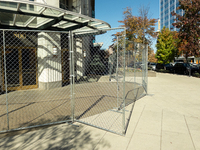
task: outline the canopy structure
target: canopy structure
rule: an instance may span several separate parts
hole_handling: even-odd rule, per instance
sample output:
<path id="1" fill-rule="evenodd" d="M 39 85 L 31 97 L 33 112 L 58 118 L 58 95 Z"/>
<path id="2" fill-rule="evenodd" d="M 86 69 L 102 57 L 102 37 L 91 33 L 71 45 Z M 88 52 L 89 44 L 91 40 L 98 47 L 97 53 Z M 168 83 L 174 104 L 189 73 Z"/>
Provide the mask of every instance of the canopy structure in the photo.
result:
<path id="1" fill-rule="evenodd" d="M 90 32 L 94 30 L 98 30 L 109 29 L 111 28 L 109 24 L 103 21 L 96 19 L 83 15 L 70 11 L 51 6 L 45 4 L 33 2 L 33 1 L 11 0 L 0 0 L 0 28 L 13 29 L 37 30 L 42 30 L 63 31 L 68 31 L 73 30 L 73 32 Z"/>

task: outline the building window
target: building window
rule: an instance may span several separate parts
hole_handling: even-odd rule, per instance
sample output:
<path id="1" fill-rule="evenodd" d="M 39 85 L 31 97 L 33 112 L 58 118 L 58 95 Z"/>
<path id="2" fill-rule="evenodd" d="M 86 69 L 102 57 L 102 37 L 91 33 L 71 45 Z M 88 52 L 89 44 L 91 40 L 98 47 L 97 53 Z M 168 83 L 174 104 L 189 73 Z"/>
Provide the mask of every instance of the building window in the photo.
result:
<path id="1" fill-rule="evenodd" d="M 168 28 L 168 22 L 166 22 L 165 25 L 166 28 Z"/>
<path id="2" fill-rule="evenodd" d="M 171 7 L 170 8 L 170 12 L 174 11 L 174 6 L 173 6 Z"/>
<path id="3" fill-rule="evenodd" d="M 30 4 L 25 4 L 21 3 L 20 6 L 21 9 L 34 11 L 34 5 Z M 31 1 L 35 1 L 33 0 L 28 0 Z"/>
<path id="4" fill-rule="evenodd" d="M 29 5 L 29 9 L 33 11 L 34 11 L 34 5 Z M 35 1 L 33 0 L 28 0 L 31 1 Z"/>
<path id="5" fill-rule="evenodd" d="M 67 10 L 69 10 L 69 1 L 67 0 L 60 0 L 60 8 Z"/>
<path id="6" fill-rule="evenodd" d="M 168 11 L 169 13 L 168 8 L 165 12 L 165 15 L 168 15 Z"/>
<path id="7" fill-rule="evenodd" d="M 170 0 L 170 5 L 174 4 L 174 0 Z"/>
<path id="8" fill-rule="evenodd" d="M 163 0 L 161 2 L 161 7 L 163 4 Z"/>
<path id="9" fill-rule="evenodd" d="M 168 4 L 166 4 L 165 7 L 165 9 L 168 8 Z"/>
<path id="10" fill-rule="evenodd" d="M 163 12 L 163 6 L 161 9 L 161 12 Z"/>

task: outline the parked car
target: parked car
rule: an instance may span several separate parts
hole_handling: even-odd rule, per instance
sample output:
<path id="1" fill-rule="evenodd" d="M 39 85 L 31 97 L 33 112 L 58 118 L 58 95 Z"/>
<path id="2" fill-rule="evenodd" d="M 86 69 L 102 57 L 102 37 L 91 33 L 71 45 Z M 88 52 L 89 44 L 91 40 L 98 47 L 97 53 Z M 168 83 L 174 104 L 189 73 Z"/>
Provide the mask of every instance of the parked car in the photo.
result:
<path id="1" fill-rule="evenodd" d="M 180 62 L 177 62 L 173 67 L 173 71 L 174 73 L 187 74 L 188 72 L 188 70 L 189 64 Z"/>
<path id="2" fill-rule="evenodd" d="M 173 66 L 177 63 L 179 62 L 175 62 L 170 64 L 174 65 Z"/>
<path id="3" fill-rule="evenodd" d="M 194 73 L 199 72 L 199 67 L 198 66 L 191 63 L 183 63 L 179 62 L 175 64 L 173 68 L 173 72 L 176 73 L 188 74 L 189 76 L 189 74 L 192 75 Z"/>
<path id="4" fill-rule="evenodd" d="M 150 63 L 152 62 L 148 63 L 148 68 L 151 70 L 156 70 L 156 63 Z"/>
<path id="5" fill-rule="evenodd" d="M 141 69 L 142 69 L 142 63 L 140 62 L 136 62 L 135 65 L 136 68 Z"/>
<path id="6" fill-rule="evenodd" d="M 168 71 L 173 72 L 173 67 L 175 66 L 171 63 L 167 64 L 165 64 L 164 67 L 165 70 L 170 70 Z"/>
<path id="7" fill-rule="evenodd" d="M 128 67 L 130 67 L 134 68 L 134 61 L 131 61 L 128 65 Z"/>
<path id="8" fill-rule="evenodd" d="M 197 64 L 197 66 L 199 70 L 198 70 L 200 74 L 200 64 Z"/>
<path id="9" fill-rule="evenodd" d="M 189 74 L 191 75 L 195 73 L 198 73 L 199 72 L 199 68 L 197 64 L 189 63 L 187 67 L 187 74 L 191 73 Z"/>
<path id="10" fill-rule="evenodd" d="M 164 69 L 164 64 L 157 63 L 156 66 L 156 70 Z"/>

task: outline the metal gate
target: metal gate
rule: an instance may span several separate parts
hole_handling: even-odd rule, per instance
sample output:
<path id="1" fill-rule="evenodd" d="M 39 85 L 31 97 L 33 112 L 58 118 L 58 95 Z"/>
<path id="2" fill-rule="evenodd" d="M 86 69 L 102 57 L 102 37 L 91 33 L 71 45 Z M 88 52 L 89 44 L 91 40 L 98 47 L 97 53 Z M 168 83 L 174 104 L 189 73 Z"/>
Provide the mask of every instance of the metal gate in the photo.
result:
<path id="1" fill-rule="evenodd" d="M 72 122 L 76 121 L 116 133 L 121 135 L 125 133 L 135 100 L 143 94 L 147 92 L 147 68 L 145 64 L 147 64 L 147 53 L 145 48 L 141 46 L 132 50 L 131 57 L 129 52 L 127 52 L 126 32 L 124 28 L 117 28 L 106 30 L 94 30 L 91 32 L 84 31 L 80 32 L 72 32 L 27 31 L 17 30 L 0 30 L 1 59 L 0 64 L 1 68 L 0 81 L 1 85 L 0 106 L 0 132 L 4 132 L 12 130 L 16 130 L 64 122 Z M 140 70 L 142 79 L 141 84 L 137 80 L 137 70 Z M 137 69 L 137 60 L 142 61 L 143 67 Z M 137 53 L 140 53 L 141 59 L 137 58 Z M 131 67 L 130 61 L 134 62 Z"/>

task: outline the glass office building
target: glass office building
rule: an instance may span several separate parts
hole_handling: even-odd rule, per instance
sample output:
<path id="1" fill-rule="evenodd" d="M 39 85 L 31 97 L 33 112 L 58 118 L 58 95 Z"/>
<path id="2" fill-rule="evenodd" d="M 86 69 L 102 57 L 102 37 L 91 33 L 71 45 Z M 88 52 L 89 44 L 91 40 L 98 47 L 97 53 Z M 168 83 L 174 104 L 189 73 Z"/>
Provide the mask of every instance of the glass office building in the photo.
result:
<path id="1" fill-rule="evenodd" d="M 179 10 L 175 9 L 179 6 L 179 0 L 160 0 L 160 30 L 161 28 L 161 31 L 164 26 L 170 29 L 170 30 L 177 31 L 177 28 L 176 28 L 171 24 L 175 22 L 175 20 L 174 22 L 175 16 L 172 16 L 171 13 L 172 12 L 174 11 L 175 12 L 178 14 L 183 15 L 183 10 Z"/>

